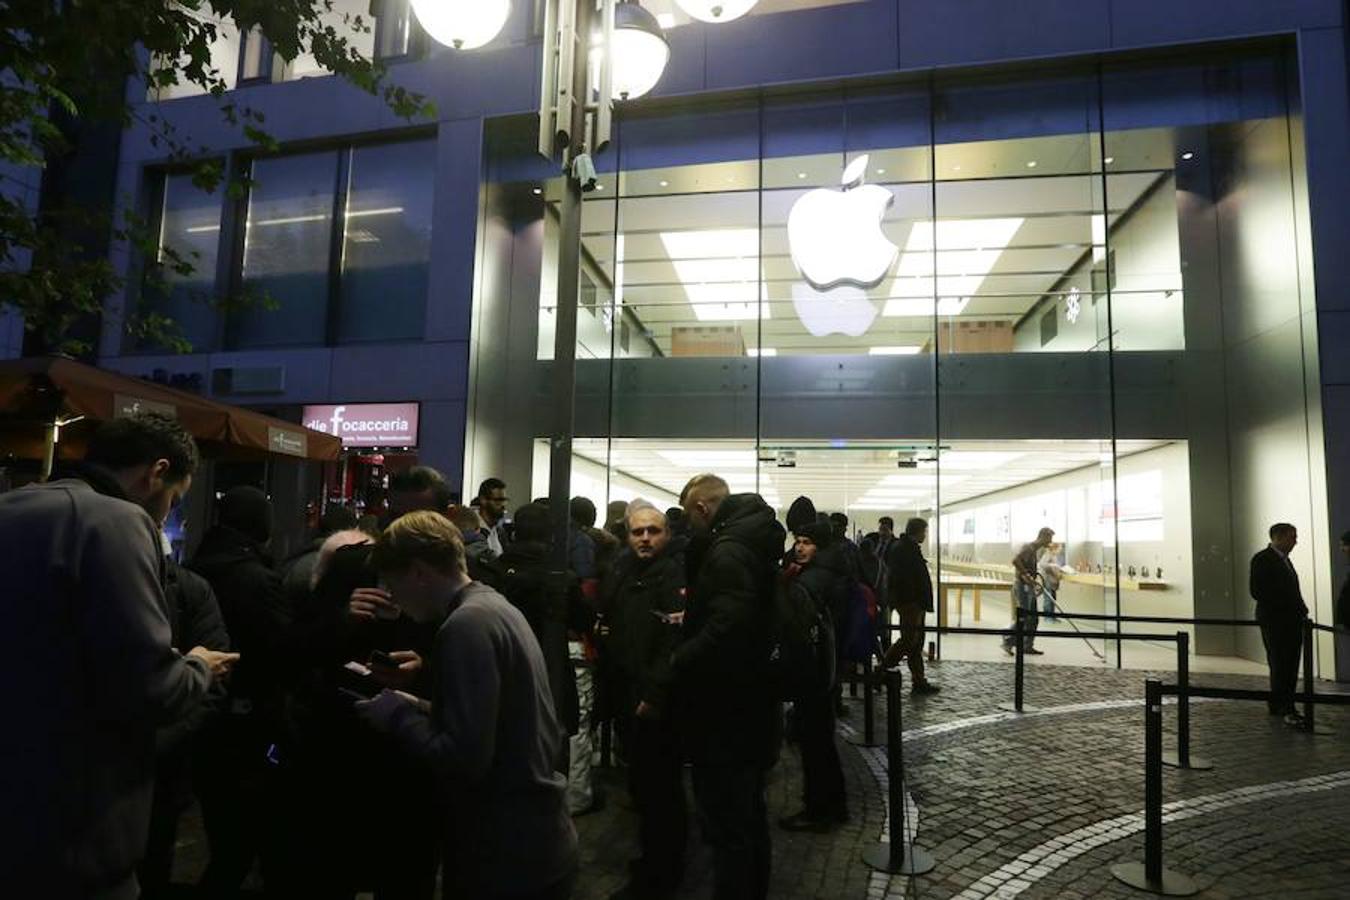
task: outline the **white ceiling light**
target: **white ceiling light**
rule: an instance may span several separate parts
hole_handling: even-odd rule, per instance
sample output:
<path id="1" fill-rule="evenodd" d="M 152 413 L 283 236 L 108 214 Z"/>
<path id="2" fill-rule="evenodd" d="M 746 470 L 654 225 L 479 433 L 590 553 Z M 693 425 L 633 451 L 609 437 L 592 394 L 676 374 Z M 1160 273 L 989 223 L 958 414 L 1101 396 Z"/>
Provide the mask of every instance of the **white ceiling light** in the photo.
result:
<path id="1" fill-rule="evenodd" d="M 804 279 L 817 290 L 826 290 L 841 284 L 851 284 L 864 288 L 874 287 L 885 277 L 896 257 L 898 249 L 882 232 L 880 224 L 886 209 L 895 201 L 892 192 L 881 186 L 863 184 L 869 156 L 865 154 L 850 162 L 841 178 L 842 191 L 819 189 L 810 191 L 795 202 L 789 214 L 787 225 L 791 259 Z"/>
<path id="2" fill-rule="evenodd" d="M 950 451 L 944 450 L 939 452 L 936 462 L 926 463 L 925 467 L 936 468 L 940 470 L 989 471 L 996 470 L 1026 455 L 1022 452 L 972 451 Z"/>
<path id="3" fill-rule="evenodd" d="M 758 0 L 676 0 L 677 5 L 690 16 L 703 22 L 719 23 L 733 20 L 747 14 L 756 4 Z"/>
<path id="4" fill-rule="evenodd" d="M 759 261 L 759 230 L 752 228 L 739 229 L 712 229 L 661 233 L 660 237 L 679 281 L 699 321 L 736 321 L 771 318 L 767 297 L 767 286 L 762 282 Z"/>
<path id="5" fill-rule="evenodd" d="M 757 467 L 757 457 L 754 450 L 658 450 L 657 454 L 673 465 L 700 471 L 713 471 L 730 468 L 753 469 Z"/>
<path id="6" fill-rule="evenodd" d="M 869 355 L 882 356 L 914 355 L 920 353 L 923 347 L 919 346 L 873 346 L 868 349 Z"/>
<path id="7" fill-rule="evenodd" d="M 427 33 L 438 42 L 459 50 L 475 49 L 492 41 L 503 28 L 511 10 L 509 0 L 418 0 L 410 1 L 419 22 Z"/>
<path id="8" fill-rule="evenodd" d="M 747 354 L 751 357 L 776 357 L 778 354 L 778 349 L 765 347 L 763 348 L 747 348 Z"/>
<path id="9" fill-rule="evenodd" d="M 635 0 L 620 2 L 615 9 L 615 21 L 612 42 L 613 61 L 612 92 L 615 99 L 635 99 L 643 96 L 655 87 L 664 72 L 670 56 L 670 47 L 656 18 Z"/>
<path id="10" fill-rule="evenodd" d="M 1101 262 L 1106 259 L 1106 249 L 1107 234 L 1105 214 L 1092 214 L 1091 219 L 1091 234 L 1093 259 L 1094 263 Z"/>
<path id="11" fill-rule="evenodd" d="M 938 314 L 954 315 L 963 310 L 971 297 L 977 294 L 984 281 L 1025 220 L 1020 217 L 990 219 L 952 219 L 939 222 L 936 229 L 936 253 L 934 246 L 934 227 L 931 220 L 916 221 L 912 227 L 897 269 L 891 292 L 892 298 L 932 298 L 936 294 L 940 296 Z M 913 307 L 891 298 L 887 303 L 882 315 L 890 317 L 914 315 Z M 942 312 L 941 303 L 949 303 L 954 312 Z"/>

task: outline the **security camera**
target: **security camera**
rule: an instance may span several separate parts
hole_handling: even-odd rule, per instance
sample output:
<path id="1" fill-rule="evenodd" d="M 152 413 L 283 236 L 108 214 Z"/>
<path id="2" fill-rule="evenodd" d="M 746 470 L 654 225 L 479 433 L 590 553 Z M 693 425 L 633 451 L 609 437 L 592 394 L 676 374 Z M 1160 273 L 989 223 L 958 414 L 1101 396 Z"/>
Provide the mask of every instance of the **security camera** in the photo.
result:
<path id="1" fill-rule="evenodd" d="M 583 152 L 576 157 L 572 165 L 572 175 L 578 181 L 583 192 L 590 192 L 595 190 L 598 180 L 598 176 L 593 161 L 588 153 Z"/>

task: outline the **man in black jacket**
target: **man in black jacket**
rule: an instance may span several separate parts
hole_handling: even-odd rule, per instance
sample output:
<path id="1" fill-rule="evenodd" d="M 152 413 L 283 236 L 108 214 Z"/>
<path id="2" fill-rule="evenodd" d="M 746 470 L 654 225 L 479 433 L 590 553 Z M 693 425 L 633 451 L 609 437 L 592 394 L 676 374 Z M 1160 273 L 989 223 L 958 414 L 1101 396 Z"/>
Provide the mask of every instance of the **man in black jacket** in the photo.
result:
<path id="1" fill-rule="evenodd" d="M 682 774 L 683 761 L 668 701 L 669 665 L 683 619 L 686 599 L 685 540 L 671 536 L 665 515 L 646 501 L 633 501 L 627 510 L 627 551 L 618 557 L 604 585 L 602 604 L 603 672 L 628 766 L 630 792 L 640 820 L 641 858 L 632 864 L 633 882 L 613 897 L 659 900 L 673 895 L 682 878 L 687 840 L 687 817 Z"/>
<path id="2" fill-rule="evenodd" d="M 266 549 L 271 533 L 271 503 L 257 487 L 237 486 L 226 492 L 219 502 L 217 523 L 206 535 L 189 567 L 212 584 L 231 639 L 242 657 L 231 683 L 228 710 L 212 730 L 220 737 L 199 760 L 198 787 L 211 855 L 201 883 L 208 896 L 235 894 L 248 874 L 255 858 L 260 858 L 268 888 L 273 892 L 288 882 L 283 799 L 279 794 L 280 770 L 285 750 L 285 691 L 294 661 L 286 636 L 293 614 L 286 604 L 282 581 Z"/>
<path id="3" fill-rule="evenodd" d="M 923 658 L 926 614 L 934 610 L 933 586 L 927 563 L 922 552 L 922 544 L 927 540 L 928 522 L 920 517 L 908 521 L 901 537 L 892 543 L 887 561 L 887 606 L 894 610 L 900 627 L 900 637 L 889 649 L 884 659 L 886 668 L 894 668 L 905 656 L 911 675 L 913 695 L 934 694 L 940 689 L 927 680 Z"/>
<path id="4" fill-rule="evenodd" d="M 1298 577 L 1289 556 L 1297 543 L 1297 530 L 1292 524 L 1278 522 L 1269 529 L 1270 545 L 1252 558 L 1250 570 L 1250 593 L 1256 603 L 1256 617 L 1259 622 L 1269 664 L 1272 697 L 1268 703 L 1270 714 L 1285 716 L 1286 723 L 1293 727 L 1301 727 L 1305 720 L 1295 712 L 1294 702 L 1302 643 L 1303 624 L 1309 613 L 1302 597 Z"/>
<path id="5" fill-rule="evenodd" d="M 781 742 L 781 705 L 773 691 L 768 672 L 775 581 L 786 533 L 762 498 L 754 494 L 731 495 L 725 481 L 714 475 L 699 475 L 689 482 L 680 499 L 697 539 L 688 552 L 692 589 L 681 641 L 671 658 L 671 676 L 683 702 L 682 731 L 687 753 L 693 765 L 694 794 L 705 836 L 714 853 L 715 900 L 761 900 L 767 896 L 771 859 L 771 844 L 765 801 L 765 774 L 777 760 Z"/>
<path id="6" fill-rule="evenodd" d="M 824 833 L 835 829 L 847 820 L 847 805 L 842 767 L 835 741 L 836 723 L 834 685 L 827 690 L 797 699 L 792 706 L 803 771 L 803 810 L 778 821 L 784 830 Z M 842 625 L 851 585 L 847 552 L 831 522 L 818 520 L 812 502 L 805 496 L 792 503 L 787 520 L 795 536 L 794 549 L 785 568 L 785 577 L 793 579 L 810 594 L 818 609 L 828 611 L 837 629 Z"/>

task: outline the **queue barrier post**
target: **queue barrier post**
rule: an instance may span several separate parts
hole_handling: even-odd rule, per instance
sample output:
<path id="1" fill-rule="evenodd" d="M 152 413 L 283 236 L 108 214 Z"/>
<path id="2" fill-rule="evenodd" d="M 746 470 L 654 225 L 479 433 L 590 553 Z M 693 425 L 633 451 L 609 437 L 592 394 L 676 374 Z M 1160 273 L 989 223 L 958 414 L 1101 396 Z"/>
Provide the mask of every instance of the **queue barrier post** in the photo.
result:
<path id="1" fill-rule="evenodd" d="M 1162 683 L 1150 678 L 1146 683 L 1145 712 L 1145 859 L 1143 863 L 1120 863 L 1111 867 L 1110 872 L 1116 879 L 1133 888 L 1165 896 L 1193 896 L 1200 889 L 1190 877 L 1163 868 L 1162 799 L 1163 788 L 1162 781 Z"/>
<path id="2" fill-rule="evenodd" d="M 1303 626 L 1302 664 L 1303 668 L 1303 712 L 1304 724 L 1300 730 L 1313 735 L 1329 735 L 1334 733 L 1331 729 L 1317 726 L 1315 715 L 1316 704 L 1314 700 L 1315 688 L 1314 626 L 1310 619 L 1304 619 Z"/>
<path id="3" fill-rule="evenodd" d="M 1025 619 L 1027 612 L 1019 602 L 1015 609 L 1015 619 L 1012 636 L 1015 642 L 1014 655 L 1014 700 L 1012 704 L 1001 704 L 998 708 L 1004 712 L 1024 713 L 1031 709 L 1024 705 L 1025 651 L 1024 633 L 1026 628 Z"/>
<path id="4" fill-rule="evenodd" d="M 860 736 L 856 731 L 846 737 L 849 742 L 861 747 L 875 747 L 881 745 L 876 741 L 875 730 L 875 692 L 873 688 L 874 675 L 873 660 L 874 653 L 869 652 L 863 663 L 863 731 Z"/>
<path id="5" fill-rule="evenodd" d="M 887 751 L 889 841 L 881 841 L 865 850 L 862 858 L 867 865 L 875 870 L 893 874 L 916 875 L 925 874 L 936 867 L 936 861 L 929 853 L 913 844 L 906 803 L 901 720 L 901 671 L 897 668 L 885 671 L 884 676 L 887 695 Z"/>
<path id="6" fill-rule="evenodd" d="M 1209 760 L 1199 757 L 1193 757 L 1190 753 L 1189 661 L 1189 632 L 1178 631 L 1176 637 L 1177 659 L 1177 752 L 1166 751 L 1162 755 L 1162 764 L 1169 767 L 1201 771 L 1213 770 L 1213 765 Z"/>

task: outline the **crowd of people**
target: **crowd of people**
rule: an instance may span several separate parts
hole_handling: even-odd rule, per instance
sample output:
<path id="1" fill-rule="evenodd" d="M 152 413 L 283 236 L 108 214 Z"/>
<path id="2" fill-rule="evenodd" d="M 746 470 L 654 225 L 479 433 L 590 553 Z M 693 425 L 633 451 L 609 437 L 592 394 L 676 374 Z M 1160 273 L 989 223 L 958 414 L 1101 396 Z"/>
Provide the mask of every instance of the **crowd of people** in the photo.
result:
<path id="1" fill-rule="evenodd" d="M 766 898 L 772 851 L 764 784 L 787 736 L 803 757 L 803 809 L 777 823 L 789 830 L 830 831 L 849 817 L 843 775 L 834 740 L 841 672 L 876 647 L 878 609 L 896 608 L 908 624 L 887 659 L 910 661 L 916 695 L 937 690 L 922 677 L 923 615 L 933 607 L 918 519 L 897 538 L 888 519 L 859 546 L 847 537 L 847 518 L 818 513 L 807 497 L 794 504 L 785 527 L 757 494 L 735 494 L 713 473 L 693 478 L 670 510 L 642 500 L 610 504 L 601 528 L 591 500 L 572 499 L 565 565 L 554 552 L 554 521 L 547 499 L 510 508 L 505 482 L 489 478 L 465 505 L 436 470 L 419 466 L 390 478 L 387 513 L 375 526 L 336 506 L 324 512 L 314 537 L 284 561 L 271 558 L 273 504 L 257 487 L 234 487 L 216 498 L 214 522 L 184 565 L 176 562 L 162 527 L 191 485 L 200 460 L 193 440 L 172 418 L 146 413 L 101 424 L 82 462 L 66 466 L 47 482 L 0 495 L 0 538 L 23 563 L 8 586 L 2 662 L 11 685 L 41 672 L 45 689 L 16 692 L 16 727 L 2 736 L 0 882 L 10 896 L 129 898 L 168 895 L 179 819 L 196 799 L 210 852 L 197 895 L 233 897 L 256 876 L 270 897 L 430 898 L 439 880 L 446 898 L 568 898 L 580 875 L 574 819 L 604 802 L 591 783 L 592 734 L 610 722 L 638 816 L 640 849 L 620 898 L 669 898 L 683 881 L 689 838 L 686 767 L 700 834 L 711 849 L 716 898 Z M 828 664 L 828 675 L 786 692 L 774 661 L 791 639 Z M 779 616 L 783 603 L 797 603 L 819 627 L 786 637 Z"/>
<path id="2" fill-rule="evenodd" d="M 610 504 L 601 528 L 595 503 L 579 496 L 569 503 L 567 540 L 559 545 L 547 499 L 511 508 L 505 482 L 489 478 L 466 506 L 436 470 L 417 466 L 390 479 L 387 514 L 373 527 L 338 506 L 326 511 L 312 540 L 280 564 L 269 554 L 275 510 L 261 489 L 236 486 L 217 498 L 215 521 L 185 565 L 175 562 L 162 526 L 191 486 L 200 459 L 192 438 L 171 418 L 146 413 L 100 425 L 83 459 L 47 482 L 0 495 L 0 541 L 19 562 L 7 583 L 0 661 L 11 690 L 11 726 L 0 737 L 0 884 L 6 896 L 156 898 L 169 891 L 179 819 L 196 798 L 210 849 L 198 896 L 236 897 L 256 868 L 269 897 L 430 899 L 439 881 L 445 898 L 562 900 L 582 877 L 574 821 L 603 802 L 591 781 L 592 735 L 602 722 L 612 723 L 637 819 L 640 852 L 617 899 L 672 897 L 684 879 L 689 837 L 685 768 L 701 837 L 710 847 L 717 900 L 767 898 L 772 839 L 765 798 L 766 776 L 788 740 L 802 757 L 802 807 L 776 824 L 789 831 L 830 832 L 849 820 L 849 804 L 835 736 L 845 672 L 878 652 L 887 667 L 908 666 L 915 698 L 938 692 L 924 668 L 926 616 L 934 608 L 925 519 L 910 519 L 898 535 L 890 518 L 856 544 L 843 514 L 825 514 L 804 496 L 791 504 L 784 526 L 759 495 L 735 493 L 714 473 L 694 477 L 670 510 L 642 500 Z M 1304 607 L 1289 556 L 1298 538 L 1292 526 L 1278 524 L 1252 566 L 1252 590 L 1271 662 L 1272 712 L 1291 717 Z M 1054 532 L 1047 528 L 1013 560 L 1026 652 L 1034 653 L 1038 604 L 1053 589 Z M 811 672 L 785 678 L 784 660 Z"/>

